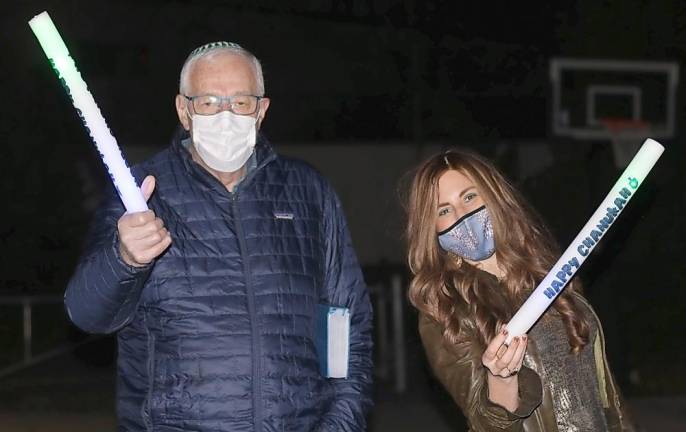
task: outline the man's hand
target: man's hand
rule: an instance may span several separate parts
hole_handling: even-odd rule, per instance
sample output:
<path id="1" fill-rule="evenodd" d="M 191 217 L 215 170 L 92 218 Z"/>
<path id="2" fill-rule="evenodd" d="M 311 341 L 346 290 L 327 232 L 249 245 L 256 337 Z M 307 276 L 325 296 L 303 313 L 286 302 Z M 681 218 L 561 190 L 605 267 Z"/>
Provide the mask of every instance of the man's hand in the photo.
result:
<path id="1" fill-rule="evenodd" d="M 160 218 L 157 218 L 152 210 L 128 214 L 124 214 L 118 221 L 119 247 L 120 253 L 124 261 L 131 266 L 140 267 L 147 265 L 166 250 L 171 243 L 171 237 Z M 147 176 L 140 187 L 147 202 L 155 187 L 155 177 Z"/>

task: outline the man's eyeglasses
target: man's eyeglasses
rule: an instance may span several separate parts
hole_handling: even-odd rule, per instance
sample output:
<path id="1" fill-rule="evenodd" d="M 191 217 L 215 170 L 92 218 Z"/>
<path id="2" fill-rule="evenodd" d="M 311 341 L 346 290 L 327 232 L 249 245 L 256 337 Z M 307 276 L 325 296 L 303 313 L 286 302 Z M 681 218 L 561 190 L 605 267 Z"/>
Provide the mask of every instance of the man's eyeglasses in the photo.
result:
<path id="1" fill-rule="evenodd" d="M 240 95 L 225 97 L 221 97 L 213 95 L 207 95 L 188 97 L 190 96 L 183 95 L 192 105 L 195 114 L 202 115 L 213 115 L 227 109 L 238 115 L 251 115 L 255 113 L 259 106 L 259 102 L 263 97 L 251 95 Z"/>

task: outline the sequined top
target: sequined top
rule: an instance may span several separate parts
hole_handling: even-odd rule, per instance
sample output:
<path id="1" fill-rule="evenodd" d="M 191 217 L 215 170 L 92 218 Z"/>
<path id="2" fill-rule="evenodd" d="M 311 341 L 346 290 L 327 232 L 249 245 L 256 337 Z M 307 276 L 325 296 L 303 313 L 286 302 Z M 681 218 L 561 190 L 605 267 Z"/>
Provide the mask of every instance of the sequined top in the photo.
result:
<path id="1" fill-rule="evenodd" d="M 539 365 L 532 361 L 529 354 L 525 355 L 524 364 L 539 374 L 544 385 L 549 389 L 553 402 L 553 408 L 559 431 L 570 432 L 593 431 L 607 431 L 608 427 L 601 401 L 592 341 L 597 337 L 598 327 L 594 314 L 583 303 L 577 302 L 583 309 L 590 325 L 589 338 L 590 342 L 577 354 L 572 353 L 568 344 L 563 342 L 567 340 L 566 329 L 560 316 L 552 307 L 529 333 L 529 344 L 533 343 L 540 356 L 541 361 Z"/>

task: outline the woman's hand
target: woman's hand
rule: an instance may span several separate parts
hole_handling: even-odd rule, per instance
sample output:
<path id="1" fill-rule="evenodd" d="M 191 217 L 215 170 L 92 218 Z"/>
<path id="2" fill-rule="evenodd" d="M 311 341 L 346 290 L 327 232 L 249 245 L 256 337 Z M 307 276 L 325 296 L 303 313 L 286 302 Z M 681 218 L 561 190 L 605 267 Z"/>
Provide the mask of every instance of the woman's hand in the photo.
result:
<path id="1" fill-rule="evenodd" d="M 527 345 L 527 339 L 526 335 L 514 338 L 508 347 L 505 343 L 507 336 L 507 330 L 503 327 L 489 344 L 482 356 L 482 363 L 487 370 L 488 398 L 493 402 L 499 404 L 511 412 L 515 411 L 519 405 L 519 382 L 516 374 L 521 368 Z"/>
<path id="2" fill-rule="evenodd" d="M 494 377 L 505 378 L 509 378 L 516 374 L 521 368 L 526 350 L 528 340 L 526 335 L 515 337 L 508 346 L 504 343 L 508 334 L 506 328 L 503 327 L 488 345 L 482 356 L 482 363 Z"/>

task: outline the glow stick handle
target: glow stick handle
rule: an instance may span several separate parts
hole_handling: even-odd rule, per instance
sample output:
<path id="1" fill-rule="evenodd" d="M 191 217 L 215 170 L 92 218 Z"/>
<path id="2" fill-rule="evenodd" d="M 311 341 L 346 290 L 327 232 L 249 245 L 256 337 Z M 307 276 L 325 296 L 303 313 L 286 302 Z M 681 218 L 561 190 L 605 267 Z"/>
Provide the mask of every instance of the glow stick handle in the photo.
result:
<path id="1" fill-rule="evenodd" d="M 145 199 L 125 161 L 115 139 L 112 135 L 100 111 L 72 59 L 60 35 L 47 12 L 43 12 L 30 20 L 29 24 L 59 78 L 72 100 L 74 106 L 79 114 L 99 153 L 128 212 L 140 212 L 148 209 Z"/>
<path id="2" fill-rule="evenodd" d="M 512 318 L 507 325 L 508 333 L 507 344 L 515 336 L 521 335 L 527 332 L 552 303 L 576 272 L 594 248 L 600 239 L 616 219 L 655 164 L 665 149 L 661 144 L 651 139 L 647 139 L 614 186 L 583 228 L 538 286 Z"/>

